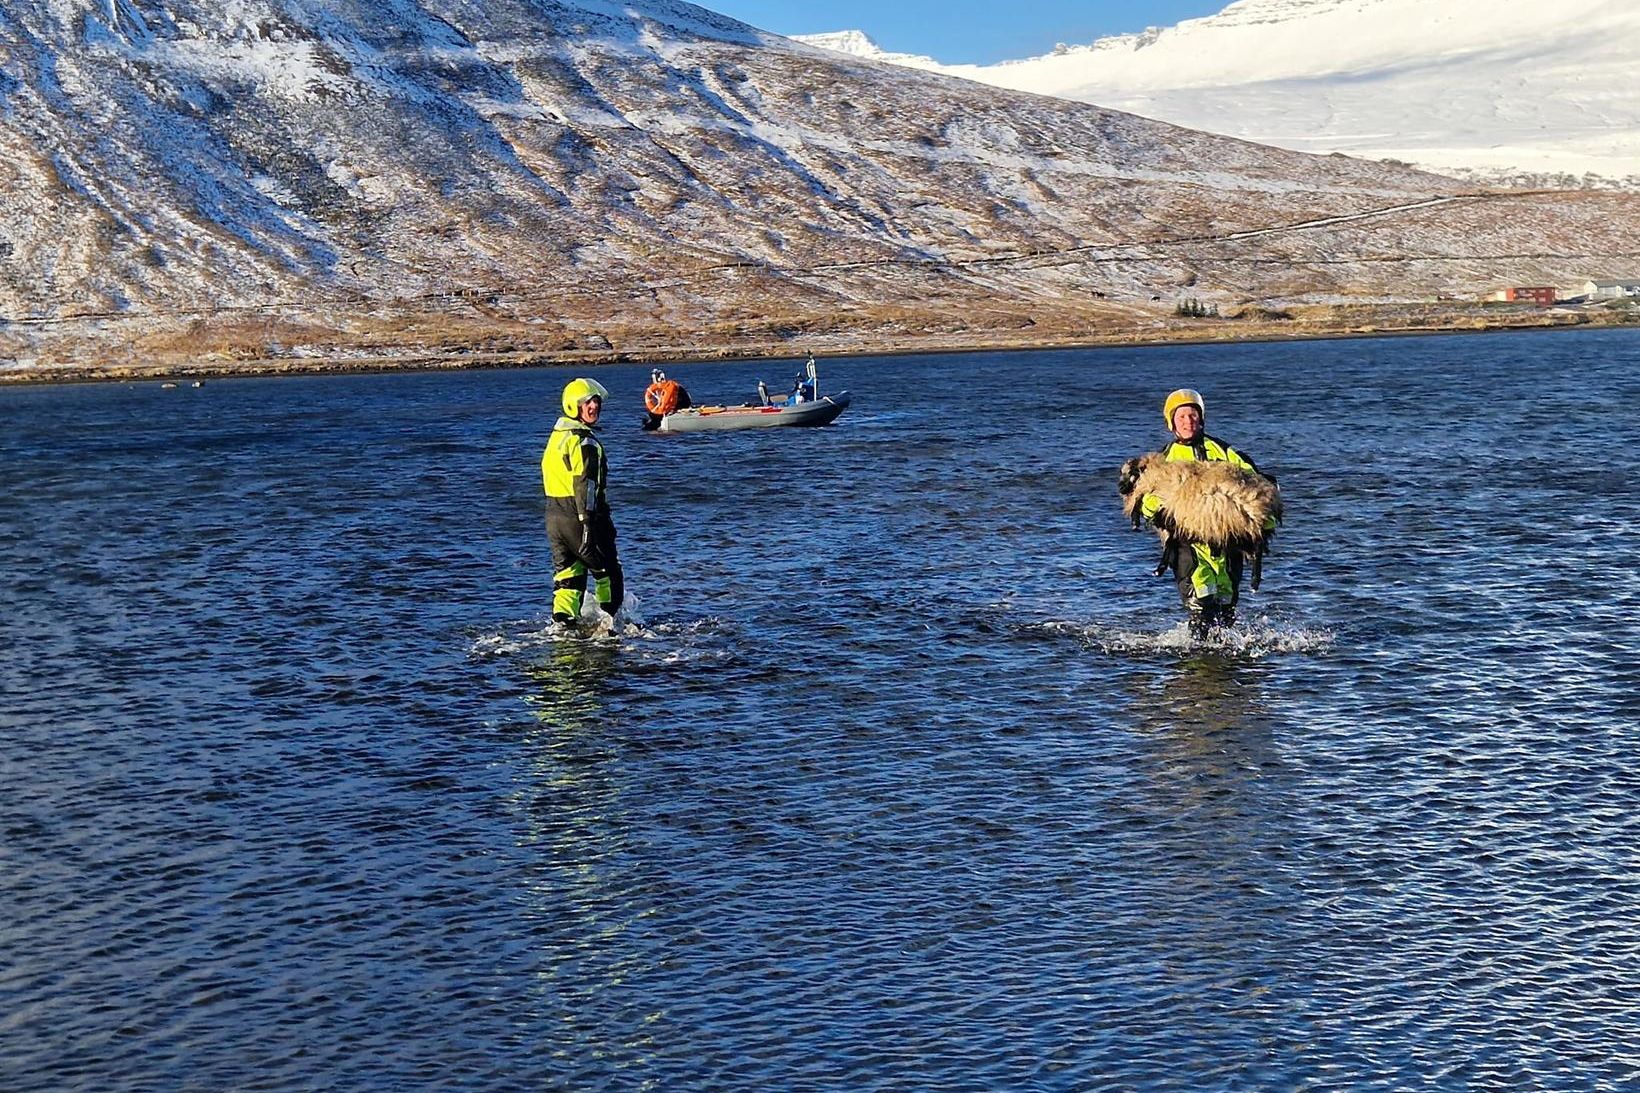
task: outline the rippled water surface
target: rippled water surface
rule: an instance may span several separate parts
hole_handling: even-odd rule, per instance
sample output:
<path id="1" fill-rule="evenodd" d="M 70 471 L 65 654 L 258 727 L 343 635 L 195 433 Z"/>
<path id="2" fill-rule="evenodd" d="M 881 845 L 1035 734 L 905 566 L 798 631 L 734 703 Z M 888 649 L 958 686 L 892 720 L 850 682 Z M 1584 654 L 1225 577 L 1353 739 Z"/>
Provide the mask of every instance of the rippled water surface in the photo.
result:
<path id="1" fill-rule="evenodd" d="M 719 435 L 648 435 L 634 427 L 647 367 L 606 368 L 611 494 L 635 604 L 615 636 L 555 636 L 537 464 L 565 371 L 533 371 L 0 390 L 0 829 L 0 1089 L 30 1090 L 562 1090 L 1631 1089 L 1640 1083 L 1639 554 L 1640 336 L 1616 332 L 833 361 L 821 379 L 857 399 L 833 428 Z M 1290 515 L 1237 637 L 1189 647 L 1148 537 L 1125 529 L 1114 492 L 1114 467 L 1161 441 L 1161 397 L 1184 383 L 1207 393 L 1209 427 L 1280 476 Z M 698 399 L 735 397 L 794 372 L 793 362 L 677 369 Z"/>

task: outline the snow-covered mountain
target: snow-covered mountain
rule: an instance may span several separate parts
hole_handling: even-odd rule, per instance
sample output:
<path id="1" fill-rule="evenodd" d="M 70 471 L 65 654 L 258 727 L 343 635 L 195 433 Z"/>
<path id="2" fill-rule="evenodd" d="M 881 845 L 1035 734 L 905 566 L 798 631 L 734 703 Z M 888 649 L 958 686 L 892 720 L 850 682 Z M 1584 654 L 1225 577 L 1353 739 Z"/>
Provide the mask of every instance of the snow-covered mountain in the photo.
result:
<path id="1" fill-rule="evenodd" d="M 858 56 L 957 75 L 994 85 L 1090 102 L 1201 129 L 1298 150 L 1403 160 L 1444 172 L 1469 172 L 1477 177 L 1594 175 L 1640 189 L 1640 4 L 1632 0 L 1560 0 L 1552 4 L 1507 4 L 1489 0 L 1238 0 L 1214 16 L 1057 50 L 1046 56 L 988 66 L 947 66 L 925 57 L 883 53 L 857 32 L 803 39 Z"/>
<path id="2" fill-rule="evenodd" d="M 847 57 L 779 38 L 678 0 L 343 0 L 0 0 L 0 367 L 31 368 L 89 355 L 122 367 L 205 353 L 233 359 L 366 352 L 450 355 L 649 351 L 821 339 L 870 347 L 942 337 L 1068 338 L 1164 315 L 1183 291 L 1227 307 L 1311 301 L 1407 299 L 1626 273 L 1607 256 L 1640 252 L 1640 217 L 1623 194 L 1464 195 L 1464 184 L 1394 165 L 1255 146 L 1110 110 Z"/>

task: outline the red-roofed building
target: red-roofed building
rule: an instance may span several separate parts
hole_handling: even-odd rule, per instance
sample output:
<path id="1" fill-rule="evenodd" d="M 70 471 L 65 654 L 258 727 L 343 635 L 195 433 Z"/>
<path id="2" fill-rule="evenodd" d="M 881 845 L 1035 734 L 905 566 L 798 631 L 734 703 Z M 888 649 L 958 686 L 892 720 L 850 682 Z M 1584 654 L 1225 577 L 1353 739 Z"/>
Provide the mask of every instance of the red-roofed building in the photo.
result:
<path id="1" fill-rule="evenodd" d="M 1494 301 L 1531 303 L 1542 306 L 1551 305 L 1557 301 L 1557 291 L 1555 287 L 1532 286 L 1534 287 L 1511 287 L 1498 290 L 1490 294 L 1486 299 Z"/>

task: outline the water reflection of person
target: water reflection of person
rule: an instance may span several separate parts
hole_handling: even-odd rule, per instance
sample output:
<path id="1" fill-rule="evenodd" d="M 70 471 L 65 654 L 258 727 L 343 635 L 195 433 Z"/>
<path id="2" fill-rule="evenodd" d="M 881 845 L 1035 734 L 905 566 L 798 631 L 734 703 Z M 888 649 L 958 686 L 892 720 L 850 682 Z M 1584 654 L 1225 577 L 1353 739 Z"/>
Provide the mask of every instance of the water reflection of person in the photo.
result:
<path id="1" fill-rule="evenodd" d="M 602 727 L 607 721 L 607 714 L 600 697 L 600 690 L 613 669 L 619 648 L 615 643 L 590 640 L 568 640 L 555 643 L 548 657 L 530 667 L 527 671 L 536 688 L 525 698 L 536 720 L 546 727 L 575 731 Z"/>
<path id="2" fill-rule="evenodd" d="M 1250 739 L 1268 735 L 1274 724 L 1273 716 L 1265 707 L 1259 692 L 1261 665 L 1216 652 L 1203 652 L 1183 657 L 1169 674 L 1145 681 L 1145 700 L 1135 703 L 1135 712 L 1140 715 L 1141 727 L 1160 733 L 1168 729 L 1197 735 L 1227 733 Z"/>
<path id="3" fill-rule="evenodd" d="M 1183 658 L 1169 673 L 1144 680 L 1133 704 L 1140 734 L 1153 743 L 1148 771 L 1159 800 L 1184 810 L 1207 806 L 1229 827 L 1242 826 L 1246 831 L 1230 836 L 1256 842 L 1264 820 L 1283 820 L 1288 810 L 1284 780 L 1271 777 L 1286 769 L 1276 743 L 1288 724 L 1266 706 L 1260 690 L 1265 666 L 1212 652 Z M 1273 791 L 1283 794 L 1280 800 L 1268 799 Z"/>
<path id="4" fill-rule="evenodd" d="M 506 804 L 517 850 L 526 864 L 519 890 L 508 897 L 522 902 L 538 972 L 523 988 L 536 993 L 526 1004 L 545 1022 L 568 1030 L 622 996 L 622 985 L 649 972 L 666 954 L 618 942 L 633 912 L 633 830 L 643 822 L 630 814 L 629 768 L 615 742 L 608 693 L 621 651 L 614 642 L 567 640 L 555 642 L 546 656 L 526 668 L 532 686 L 524 697 L 532 717 L 521 732 Z"/>
<path id="5" fill-rule="evenodd" d="M 1141 776 L 1139 804 L 1154 826 L 1155 874 L 1186 882 L 1201 892 L 1226 937 L 1268 926 L 1276 931 L 1303 900 L 1287 864 L 1295 837 L 1300 837 L 1305 810 L 1293 787 L 1294 778 L 1278 745 L 1291 726 L 1267 706 L 1260 692 L 1264 667 L 1214 654 L 1183 659 L 1171 671 L 1139 679 L 1131 706 L 1141 747 L 1134 766 Z M 1261 892 L 1256 906 L 1244 904 L 1240 895 Z M 1213 932 L 1212 923 L 1203 921 L 1200 928 Z"/>

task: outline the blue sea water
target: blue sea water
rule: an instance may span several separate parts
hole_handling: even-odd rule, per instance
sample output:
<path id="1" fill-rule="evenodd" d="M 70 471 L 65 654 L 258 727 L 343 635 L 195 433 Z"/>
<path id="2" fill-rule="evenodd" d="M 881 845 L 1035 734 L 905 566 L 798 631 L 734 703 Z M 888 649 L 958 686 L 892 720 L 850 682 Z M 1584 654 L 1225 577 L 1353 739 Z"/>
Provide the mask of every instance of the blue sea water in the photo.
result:
<path id="1" fill-rule="evenodd" d="M 538 370 L 0 389 L 0 1089 L 63 1090 L 561 1090 L 1632 1089 L 1640 1082 L 1640 645 L 1636 645 L 1640 334 L 1615 331 L 822 361 L 822 385 L 857 400 L 832 428 L 660 436 L 636 428 L 648 367 L 603 367 L 612 502 L 634 603 L 614 635 L 554 633 L 537 461 L 568 371 Z M 1280 477 L 1289 515 L 1236 637 L 1203 647 L 1187 643 L 1169 583 L 1150 577 L 1155 544 L 1120 518 L 1114 468 L 1162 441 L 1161 398 L 1181 384 L 1206 393 L 1209 428 Z M 796 373 L 787 362 L 675 368 L 698 401 L 738 399 Z"/>

